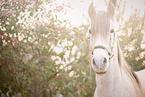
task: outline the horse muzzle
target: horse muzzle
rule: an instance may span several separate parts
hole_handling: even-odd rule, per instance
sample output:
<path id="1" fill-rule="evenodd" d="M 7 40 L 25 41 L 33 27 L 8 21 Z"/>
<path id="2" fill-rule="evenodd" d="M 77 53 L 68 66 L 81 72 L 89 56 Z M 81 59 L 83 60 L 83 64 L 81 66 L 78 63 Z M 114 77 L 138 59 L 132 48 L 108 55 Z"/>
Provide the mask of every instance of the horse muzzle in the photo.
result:
<path id="1" fill-rule="evenodd" d="M 94 71 L 98 74 L 102 74 L 106 73 L 108 68 L 109 62 L 109 55 L 108 57 L 106 53 L 106 55 L 104 54 L 98 54 L 98 53 L 94 55 L 92 59 L 92 66 Z"/>

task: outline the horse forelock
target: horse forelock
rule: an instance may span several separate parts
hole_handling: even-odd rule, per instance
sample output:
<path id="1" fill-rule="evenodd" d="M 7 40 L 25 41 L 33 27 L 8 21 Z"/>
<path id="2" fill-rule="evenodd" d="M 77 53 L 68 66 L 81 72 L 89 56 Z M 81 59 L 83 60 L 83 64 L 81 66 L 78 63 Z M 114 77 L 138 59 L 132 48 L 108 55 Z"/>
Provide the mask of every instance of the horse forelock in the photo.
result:
<path id="1" fill-rule="evenodd" d="M 107 12 L 103 11 L 100 11 L 94 16 L 95 17 L 91 19 L 91 32 L 94 39 L 98 38 L 98 36 L 104 39 L 107 39 L 109 32 L 111 23 L 110 25 L 110 19 L 111 19 L 109 14 Z"/>

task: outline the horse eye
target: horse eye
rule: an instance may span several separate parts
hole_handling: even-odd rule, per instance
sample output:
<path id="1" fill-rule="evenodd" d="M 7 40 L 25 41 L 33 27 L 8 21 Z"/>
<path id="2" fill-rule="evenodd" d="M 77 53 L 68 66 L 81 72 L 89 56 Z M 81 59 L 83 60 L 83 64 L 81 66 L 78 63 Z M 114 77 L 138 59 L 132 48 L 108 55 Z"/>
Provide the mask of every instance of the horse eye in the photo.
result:
<path id="1" fill-rule="evenodd" d="M 110 33 L 114 33 L 114 29 L 111 29 Z"/>
<path id="2" fill-rule="evenodd" d="M 93 51 L 91 52 L 92 54 L 93 56 Z"/>
<path id="3" fill-rule="evenodd" d="M 91 35 L 91 30 L 89 28 L 89 32 Z"/>

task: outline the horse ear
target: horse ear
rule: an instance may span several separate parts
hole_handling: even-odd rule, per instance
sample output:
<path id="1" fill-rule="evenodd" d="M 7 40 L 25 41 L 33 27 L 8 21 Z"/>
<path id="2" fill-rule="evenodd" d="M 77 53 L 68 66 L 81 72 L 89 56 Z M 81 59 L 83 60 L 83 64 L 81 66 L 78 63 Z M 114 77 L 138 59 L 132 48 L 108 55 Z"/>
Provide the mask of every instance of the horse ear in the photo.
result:
<path id="1" fill-rule="evenodd" d="M 108 3 L 107 12 L 110 14 L 111 18 L 113 18 L 115 13 L 115 9 L 114 5 L 110 2 Z"/>
<path id="2" fill-rule="evenodd" d="M 92 2 L 89 6 L 88 11 L 88 13 L 91 19 L 93 18 L 96 13 L 95 8 Z"/>

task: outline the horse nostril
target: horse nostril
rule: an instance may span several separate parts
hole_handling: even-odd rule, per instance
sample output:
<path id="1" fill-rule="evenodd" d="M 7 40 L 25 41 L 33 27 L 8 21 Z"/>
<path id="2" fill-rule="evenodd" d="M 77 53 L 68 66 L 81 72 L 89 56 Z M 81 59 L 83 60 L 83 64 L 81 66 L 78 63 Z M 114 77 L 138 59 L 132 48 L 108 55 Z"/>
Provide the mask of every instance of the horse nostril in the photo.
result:
<path id="1" fill-rule="evenodd" d="M 103 63 L 106 64 L 107 62 L 107 60 L 104 56 Z"/>

